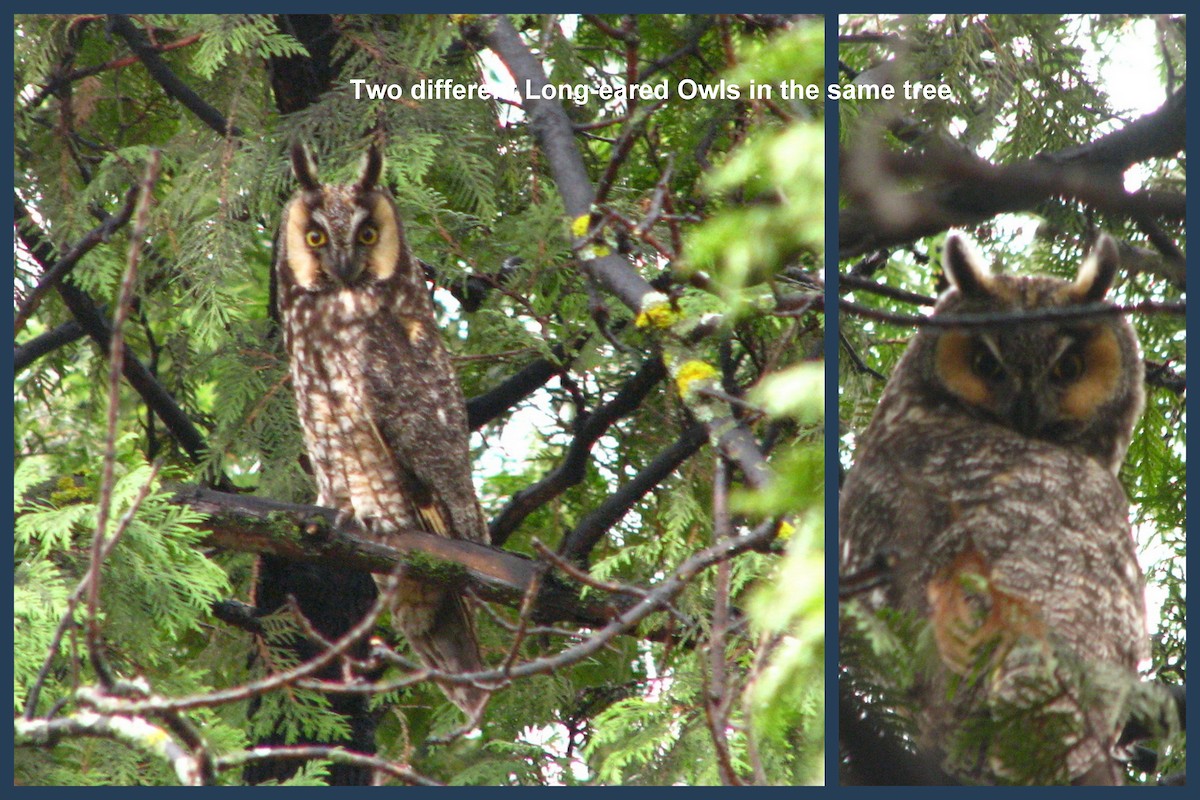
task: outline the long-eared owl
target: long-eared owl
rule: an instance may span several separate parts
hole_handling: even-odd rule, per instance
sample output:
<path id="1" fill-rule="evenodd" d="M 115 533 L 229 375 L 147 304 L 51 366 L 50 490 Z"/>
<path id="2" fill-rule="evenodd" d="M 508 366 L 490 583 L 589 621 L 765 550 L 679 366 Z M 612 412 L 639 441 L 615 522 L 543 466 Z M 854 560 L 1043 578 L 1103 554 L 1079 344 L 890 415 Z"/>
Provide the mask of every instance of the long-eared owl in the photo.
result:
<path id="1" fill-rule="evenodd" d="M 370 535 L 383 541 L 400 528 L 417 528 L 450 538 L 487 542 L 487 528 L 472 482 L 465 400 L 435 320 L 432 302 L 421 267 L 409 251 L 402 223 L 389 192 L 381 185 L 382 155 L 372 146 L 358 181 L 348 185 L 321 184 L 306 148 L 294 144 L 290 157 L 299 188 L 285 208 L 276 241 L 277 298 L 298 412 L 319 495 L 317 502 L 359 522 Z M 460 594 L 402 577 L 391 616 L 423 663 L 443 671 L 463 673 L 483 668 L 472 614 Z M 487 694 L 479 687 L 442 684 L 445 693 L 469 715 L 481 708 Z"/>
<path id="2" fill-rule="evenodd" d="M 895 368 L 868 427 L 856 443 L 855 462 L 840 496 L 840 566 L 843 576 L 869 574 L 872 567 L 883 569 L 883 584 L 855 599 L 871 613 L 885 606 L 929 623 L 914 677 L 903 688 L 919 748 L 967 782 L 1121 783 L 1123 772 L 1114 752 L 1122 721 L 1121 688 L 1135 680 L 1138 662 L 1148 656 L 1143 580 L 1128 519 L 1128 500 L 1117 476 L 1143 405 L 1143 367 L 1135 332 L 1124 318 L 1114 313 L 1070 314 L 1081 306 L 1103 303 L 1120 265 L 1116 245 L 1108 235 L 1101 236 L 1071 282 L 1045 276 L 1009 276 L 991 273 L 960 235 L 948 236 L 942 265 L 951 285 L 936 302 L 934 318 L 965 315 L 964 325 L 922 325 Z"/>

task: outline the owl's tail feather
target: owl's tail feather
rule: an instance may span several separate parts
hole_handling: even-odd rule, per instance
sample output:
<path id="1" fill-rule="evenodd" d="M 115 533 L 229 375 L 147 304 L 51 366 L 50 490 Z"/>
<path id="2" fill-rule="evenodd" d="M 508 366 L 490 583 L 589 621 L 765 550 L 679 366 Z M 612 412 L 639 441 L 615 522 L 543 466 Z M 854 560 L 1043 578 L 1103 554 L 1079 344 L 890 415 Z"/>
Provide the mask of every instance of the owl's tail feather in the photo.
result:
<path id="1" fill-rule="evenodd" d="M 393 611 L 393 618 L 422 663 L 427 667 L 444 672 L 462 674 L 482 671 L 484 669 L 472 612 L 461 596 L 448 592 L 443 594 L 435 606 L 421 604 L 414 606 L 399 601 Z M 449 699 L 474 721 L 491 694 L 487 690 L 470 684 L 439 682 L 439 686 Z"/>

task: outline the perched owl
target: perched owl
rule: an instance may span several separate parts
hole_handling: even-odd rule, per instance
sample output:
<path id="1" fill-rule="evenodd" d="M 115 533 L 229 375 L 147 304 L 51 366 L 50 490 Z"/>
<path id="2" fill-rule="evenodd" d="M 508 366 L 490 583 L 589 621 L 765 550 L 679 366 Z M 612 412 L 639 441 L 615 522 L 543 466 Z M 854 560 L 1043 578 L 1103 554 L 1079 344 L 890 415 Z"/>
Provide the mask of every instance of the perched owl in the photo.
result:
<path id="1" fill-rule="evenodd" d="M 300 187 L 285 208 L 276 240 L 277 299 L 300 422 L 319 493 L 318 502 L 360 522 L 368 533 L 384 543 L 399 528 L 420 528 L 443 537 L 487 542 L 487 527 L 472 482 L 465 400 L 437 326 L 423 271 L 409 251 L 400 218 L 389 192 L 379 184 L 383 159 L 372 146 L 359 179 L 353 185 L 323 185 L 305 148 L 296 144 L 291 153 L 293 169 Z M 403 577 L 391 615 L 425 665 L 449 672 L 471 672 L 483 669 L 472 615 L 460 595 Z M 443 684 L 444 692 L 469 715 L 481 708 L 487 693 L 475 687 Z"/>
<path id="2" fill-rule="evenodd" d="M 846 576 L 886 562 L 884 584 L 858 600 L 873 610 L 885 605 L 929 622 L 928 665 L 919 665 L 909 693 L 919 745 L 959 778 L 971 782 L 1059 782 L 1120 784 L 1123 773 L 1113 751 L 1123 720 L 1121 688 L 1135 679 L 1138 662 L 1149 655 L 1142 580 L 1128 518 L 1128 502 L 1117 476 L 1143 403 L 1143 367 L 1136 335 L 1124 317 L 1110 314 L 1006 322 L 985 326 L 922 326 L 897 364 L 868 427 L 858 440 L 854 463 L 840 497 L 840 562 Z M 990 273 L 960 235 L 946 240 L 943 265 L 951 286 L 937 301 L 934 316 L 1033 313 L 1102 302 L 1118 270 L 1118 248 L 1109 236 L 1101 236 L 1072 283 L 1046 276 L 1018 277 Z M 1006 751 L 985 733 L 1007 726 Z"/>

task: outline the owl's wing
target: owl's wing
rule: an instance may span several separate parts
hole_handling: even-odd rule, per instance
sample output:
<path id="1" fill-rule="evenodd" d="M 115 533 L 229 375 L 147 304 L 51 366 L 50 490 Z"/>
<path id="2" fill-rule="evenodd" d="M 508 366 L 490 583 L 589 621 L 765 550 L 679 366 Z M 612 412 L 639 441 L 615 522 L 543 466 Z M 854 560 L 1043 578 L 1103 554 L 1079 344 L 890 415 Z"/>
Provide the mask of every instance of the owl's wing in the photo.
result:
<path id="1" fill-rule="evenodd" d="M 393 455 L 404 493 L 429 531 L 450 538 L 486 542 L 487 530 L 472 481 L 469 440 L 465 402 L 446 348 L 433 324 L 413 317 L 380 317 L 372 324 L 389 329 L 368 331 L 367 393 L 369 401 L 365 410 L 383 442 Z"/>

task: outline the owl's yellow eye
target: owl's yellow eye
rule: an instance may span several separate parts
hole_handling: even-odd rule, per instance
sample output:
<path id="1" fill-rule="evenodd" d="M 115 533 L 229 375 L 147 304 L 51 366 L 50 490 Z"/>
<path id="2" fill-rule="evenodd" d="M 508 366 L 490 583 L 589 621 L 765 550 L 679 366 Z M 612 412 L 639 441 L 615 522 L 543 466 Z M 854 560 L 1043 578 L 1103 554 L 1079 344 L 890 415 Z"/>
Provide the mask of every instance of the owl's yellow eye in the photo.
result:
<path id="1" fill-rule="evenodd" d="M 1054 365 L 1051 372 L 1052 379 L 1061 383 L 1069 383 L 1079 379 L 1084 374 L 1085 364 L 1082 354 L 1076 350 L 1072 349 L 1063 354 Z"/>
<path id="2" fill-rule="evenodd" d="M 358 233 L 358 241 L 364 245 L 372 245 L 376 243 L 379 237 L 377 228 L 373 225 L 368 224 L 361 227 Z"/>
<path id="3" fill-rule="evenodd" d="M 317 248 L 323 247 L 328 241 L 327 236 L 324 231 L 314 228 L 307 231 L 305 235 L 305 241 L 310 247 Z"/>
<path id="4" fill-rule="evenodd" d="M 976 348 L 972 355 L 971 368 L 974 373 L 985 380 L 995 380 L 1001 377 L 1004 371 L 1003 366 L 989 347 L 981 343 Z"/>

